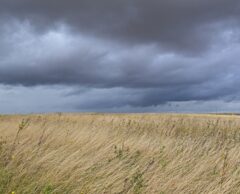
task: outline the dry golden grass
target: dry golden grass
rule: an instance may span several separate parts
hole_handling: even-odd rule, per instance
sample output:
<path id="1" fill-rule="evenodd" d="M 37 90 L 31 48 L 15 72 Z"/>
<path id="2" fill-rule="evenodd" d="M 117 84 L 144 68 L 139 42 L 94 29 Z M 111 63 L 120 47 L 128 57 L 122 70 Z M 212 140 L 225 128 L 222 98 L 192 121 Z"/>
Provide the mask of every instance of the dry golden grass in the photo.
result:
<path id="1" fill-rule="evenodd" d="M 133 193 L 137 194 L 144 193 L 153 194 L 190 193 L 194 194 L 201 193 L 219 194 L 224 193 L 240 193 L 240 117 L 236 116 L 208 115 L 185 115 L 163 114 L 51 114 L 47 115 L 0 116 L 0 194 L 6 194 L 13 192 L 20 194 L 42 193 L 47 194 L 57 193 L 86 194 L 120 194 Z"/>

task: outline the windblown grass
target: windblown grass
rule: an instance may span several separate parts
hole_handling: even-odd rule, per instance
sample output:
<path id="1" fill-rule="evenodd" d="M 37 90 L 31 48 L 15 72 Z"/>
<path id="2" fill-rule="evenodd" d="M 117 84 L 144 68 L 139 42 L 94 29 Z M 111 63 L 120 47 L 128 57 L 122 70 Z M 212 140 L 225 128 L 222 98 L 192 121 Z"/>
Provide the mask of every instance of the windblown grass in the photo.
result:
<path id="1" fill-rule="evenodd" d="M 46 194 L 61 193 L 78 194 L 120 194 L 131 193 L 135 194 L 146 193 L 150 194 L 193 193 L 210 193 L 214 194 L 229 193 L 240 193 L 240 116 L 206 115 L 144 114 L 52 114 L 46 115 L 0 116 L 0 194 L 10 193 L 21 194 L 41 193 Z"/>

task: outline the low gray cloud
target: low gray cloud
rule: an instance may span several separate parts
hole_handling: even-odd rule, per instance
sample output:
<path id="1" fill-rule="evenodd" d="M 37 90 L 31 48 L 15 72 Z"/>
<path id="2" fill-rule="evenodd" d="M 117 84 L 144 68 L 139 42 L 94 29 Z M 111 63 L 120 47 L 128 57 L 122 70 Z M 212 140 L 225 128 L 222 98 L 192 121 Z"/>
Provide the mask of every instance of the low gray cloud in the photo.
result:
<path id="1" fill-rule="evenodd" d="M 237 87 L 240 83 L 239 73 L 240 31 L 240 24 L 238 20 L 240 11 L 240 2 L 233 0 L 194 1 L 186 0 L 177 1 L 173 0 L 167 1 L 144 0 L 118 1 L 105 0 L 101 1 L 85 0 L 76 1 L 56 0 L 51 1 L 9 0 L 2 0 L 0 4 L 0 62 L 0 85 L 15 87 L 19 90 L 42 87 L 48 95 L 64 90 L 56 95 L 62 103 L 56 108 L 49 108 L 49 110 L 61 110 L 66 111 L 68 106 L 78 110 L 98 110 L 117 109 L 121 111 L 141 108 L 145 110 L 157 110 L 149 107 L 167 107 L 168 103 L 207 102 L 216 100 L 227 102 L 238 101 L 240 97 Z M 30 95 L 37 100 L 38 96 Z M 5 91 L 4 86 L 0 90 Z M 4 96 L 4 91 L 0 95 Z"/>
<path id="2" fill-rule="evenodd" d="M 2 0 L 0 11 L 5 17 L 14 17 L 21 21 L 28 21 L 34 26 L 37 31 L 42 31 L 51 29 L 60 23 L 65 23 L 78 32 L 86 33 L 95 36 L 111 39 L 114 41 L 122 41 L 126 43 L 139 44 L 154 43 L 168 49 L 173 49 L 178 51 L 199 52 L 211 47 L 212 41 L 221 34 L 222 30 L 234 24 L 239 25 L 240 2 L 236 0 L 214 0 L 210 1 L 204 0 L 179 0 L 181 1 L 171 0 L 158 1 L 152 0 L 124 0 L 120 1 L 104 0 L 100 1 L 92 0 L 82 0 L 78 1 L 72 0 L 54 0 L 50 2 L 45 0 L 40 1 L 22 0 L 17 1 L 11 0 Z"/>

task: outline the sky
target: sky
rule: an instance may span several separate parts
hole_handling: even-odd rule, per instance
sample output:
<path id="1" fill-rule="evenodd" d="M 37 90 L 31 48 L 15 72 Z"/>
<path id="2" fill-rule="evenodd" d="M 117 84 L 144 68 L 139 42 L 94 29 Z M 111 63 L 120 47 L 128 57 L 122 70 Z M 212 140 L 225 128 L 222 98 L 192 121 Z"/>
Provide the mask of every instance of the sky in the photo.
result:
<path id="1" fill-rule="evenodd" d="M 0 114 L 55 112 L 240 112 L 240 0 L 102 0 L 43 0 L 39 1 L 27 0 L 0 0 Z"/>

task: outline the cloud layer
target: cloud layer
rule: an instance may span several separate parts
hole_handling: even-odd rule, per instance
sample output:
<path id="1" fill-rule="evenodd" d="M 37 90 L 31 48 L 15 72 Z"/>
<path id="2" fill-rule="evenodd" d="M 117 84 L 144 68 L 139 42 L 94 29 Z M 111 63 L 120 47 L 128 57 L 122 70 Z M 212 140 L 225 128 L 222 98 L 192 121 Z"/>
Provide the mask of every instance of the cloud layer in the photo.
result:
<path id="1" fill-rule="evenodd" d="M 215 0 L 211 1 L 201 0 L 162 1 L 148 0 L 115 1 L 105 0 L 101 1 L 87 0 L 74 1 L 70 0 L 37 1 L 23 0 L 16 1 L 10 0 L 2 0 L 0 4 L 0 62 L 0 81 L 1 89 L 0 98 L 5 96 L 6 91 L 5 86 L 13 88 L 20 92 L 31 88 L 38 88 L 50 95 L 56 95 L 61 103 L 57 110 L 67 111 L 68 106 L 73 108 L 69 110 L 115 110 L 123 111 L 136 110 L 153 110 L 176 103 L 220 101 L 226 103 L 239 101 L 240 95 L 237 89 L 240 84 L 239 74 L 240 70 L 239 62 L 240 44 L 240 2 L 235 0 Z M 45 111 L 53 111 L 57 108 L 46 108 Z M 32 95 L 32 99 L 38 100 L 37 96 Z M 46 99 L 41 102 L 49 104 Z M 17 100 L 13 97 L 9 102 Z M 196 106 L 192 105 L 194 111 Z"/>

